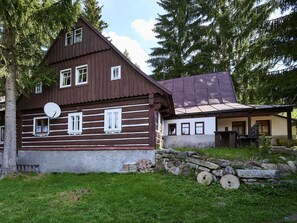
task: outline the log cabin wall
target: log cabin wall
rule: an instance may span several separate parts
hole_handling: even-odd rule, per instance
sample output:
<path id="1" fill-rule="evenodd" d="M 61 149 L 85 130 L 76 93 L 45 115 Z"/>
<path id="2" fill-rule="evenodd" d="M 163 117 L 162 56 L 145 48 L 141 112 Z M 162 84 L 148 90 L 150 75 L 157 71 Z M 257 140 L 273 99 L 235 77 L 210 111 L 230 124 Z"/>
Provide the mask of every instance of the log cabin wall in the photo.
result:
<path id="1" fill-rule="evenodd" d="M 56 119 L 50 119 L 50 133 L 46 136 L 33 136 L 33 119 L 39 117 L 46 117 L 43 111 L 44 110 L 24 111 L 22 115 L 22 135 L 21 148 L 18 149 L 27 150 L 83 150 L 118 149 L 122 150 L 129 149 L 154 149 L 154 146 L 149 144 L 149 105 L 147 97 L 137 99 L 111 102 L 104 102 L 71 106 L 65 106 L 61 108 L 62 111 L 60 117 Z M 122 108 L 122 129 L 121 133 L 107 134 L 104 131 L 104 110 L 109 109 L 114 109 L 117 108 Z M 70 135 L 67 133 L 68 127 L 68 114 L 75 112 L 82 112 L 82 133 L 78 135 Z"/>

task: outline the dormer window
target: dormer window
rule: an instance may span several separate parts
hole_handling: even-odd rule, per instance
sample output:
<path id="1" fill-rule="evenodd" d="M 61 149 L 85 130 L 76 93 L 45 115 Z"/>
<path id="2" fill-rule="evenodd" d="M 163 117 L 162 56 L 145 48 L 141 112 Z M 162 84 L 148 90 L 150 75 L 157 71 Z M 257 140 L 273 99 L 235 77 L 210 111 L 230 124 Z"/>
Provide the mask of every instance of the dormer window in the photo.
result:
<path id="1" fill-rule="evenodd" d="M 121 79 L 121 66 L 115 66 L 111 67 L 111 80 L 116 80 Z"/>
<path id="2" fill-rule="evenodd" d="M 39 82 L 35 87 L 35 94 L 43 93 L 42 92 L 42 82 Z"/>
<path id="3" fill-rule="evenodd" d="M 68 46 L 73 44 L 73 31 L 69 31 L 71 32 L 67 32 L 65 35 L 65 46 Z"/>
<path id="4" fill-rule="evenodd" d="M 82 28 L 81 28 L 74 30 L 74 43 L 77 43 L 82 42 Z"/>
<path id="5" fill-rule="evenodd" d="M 62 88 L 71 86 L 71 69 L 64 69 L 66 70 L 61 70 L 60 73 L 60 88 Z"/>

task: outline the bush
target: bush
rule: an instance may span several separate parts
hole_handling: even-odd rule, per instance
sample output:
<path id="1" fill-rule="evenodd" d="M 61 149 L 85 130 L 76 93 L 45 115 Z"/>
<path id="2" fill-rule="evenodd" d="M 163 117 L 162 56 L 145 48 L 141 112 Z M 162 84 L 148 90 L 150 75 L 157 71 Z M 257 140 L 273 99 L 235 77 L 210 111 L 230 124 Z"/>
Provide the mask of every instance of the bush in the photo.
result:
<path id="1" fill-rule="evenodd" d="M 260 140 L 259 147 L 259 152 L 261 157 L 265 157 L 269 152 L 271 148 L 271 141 L 270 139 L 265 137 L 265 135 L 262 135 Z"/>

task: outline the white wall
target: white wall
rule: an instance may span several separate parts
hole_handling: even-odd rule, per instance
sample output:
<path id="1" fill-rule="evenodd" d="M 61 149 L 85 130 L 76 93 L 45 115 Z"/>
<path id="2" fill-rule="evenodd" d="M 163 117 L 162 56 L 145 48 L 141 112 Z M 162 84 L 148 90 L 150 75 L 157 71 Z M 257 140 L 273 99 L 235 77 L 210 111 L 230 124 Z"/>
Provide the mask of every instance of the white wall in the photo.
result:
<path id="1" fill-rule="evenodd" d="M 181 124 L 184 123 L 190 123 L 190 135 L 195 135 L 195 122 L 204 122 L 204 134 L 206 135 L 210 135 L 208 134 L 214 135 L 215 127 L 215 117 L 206 117 L 204 118 L 186 118 L 176 119 L 166 120 L 164 121 L 163 136 L 167 136 L 168 134 L 168 124 L 175 123 L 177 128 L 177 135 L 181 135 Z"/>

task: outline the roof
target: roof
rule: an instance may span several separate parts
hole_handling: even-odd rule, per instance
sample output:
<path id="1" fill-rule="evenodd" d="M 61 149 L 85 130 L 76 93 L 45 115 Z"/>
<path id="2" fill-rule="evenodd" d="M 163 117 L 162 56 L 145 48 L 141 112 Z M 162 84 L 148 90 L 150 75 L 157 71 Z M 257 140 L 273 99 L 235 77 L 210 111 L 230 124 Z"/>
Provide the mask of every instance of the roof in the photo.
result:
<path id="1" fill-rule="evenodd" d="M 203 114 L 211 114 L 250 111 L 268 111 L 276 110 L 274 111 L 291 109 L 293 106 L 283 105 L 247 105 L 238 103 L 235 92 L 231 76 L 228 72 L 217 72 L 213 73 L 203 74 L 167 80 L 159 81 L 159 83 L 171 91 L 174 103 L 175 114 L 178 115 Z"/>

